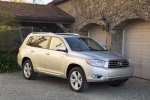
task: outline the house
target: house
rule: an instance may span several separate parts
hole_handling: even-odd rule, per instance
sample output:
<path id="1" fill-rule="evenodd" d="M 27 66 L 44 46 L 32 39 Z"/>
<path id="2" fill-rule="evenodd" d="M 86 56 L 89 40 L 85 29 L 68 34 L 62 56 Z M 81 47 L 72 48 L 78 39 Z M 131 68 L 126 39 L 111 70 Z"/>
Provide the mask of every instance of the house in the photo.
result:
<path id="1" fill-rule="evenodd" d="M 20 42 L 19 41 L 24 39 L 29 33 L 39 31 L 53 32 L 58 33 L 67 32 L 71 24 L 75 21 L 74 17 L 73 17 L 67 13 L 56 6 L 51 4 L 47 5 L 34 4 L 22 3 L 8 2 L 4 1 L 0 1 L 0 11 L 9 12 L 13 13 L 19 21 L 20 27 L 21 25 L 20 30 L 12 31 L 10 35 L 7 31 L 5 34 L 0 34 L 0 52 L 13 51 L 14 51 L 20 46 Z"/>
<path id="2" fill-rule="evenodd" d="M 121 53 L 127 56 L 131 59 L 132 63 L 132 65 L 134 68 L 134 76 L 146 79 L 150 79 L 150 16 L 150 4 L 149 0 L 97 0 L 52 0 L 54 1 L 48 4 L 48 6 L 52 4 L 60 8 L 71 15 L 76 19 L 75 23 L 72 25 L 72 29 L 74 32 L 78 32 L 82 35 L 84 35 L 89 36 L 94 38 L 105 46 L 109 49 L 113 51 Z M 110 26 L 110 28 L 109 32 L 103 31 L 102 27 L 100 23 L 100 18 L 101 20 L 102 16 L 105 16 Z"/>
<path id="3" fill-rule="evenodd" d="M 34 4 L 24 3 L 18 3 L 12 2 L 0 1 L 0 11 L 8 11 L 13 13 L 19 21 L 22 27 L 23 26 L 32 26 L 37 27 L 43 31 L 60 32 L 58 31 L 62 32 L 62 30 L 64 31 L 68 31 L 63 27 L 66 27 L 73 23 L 75 19 L 70 15 L 59 8 L 58 7 L 51 4 L 47 5 Z"/>
<path id="4" fill-rule="evenodd" d="M 68 28 L 72 32 L 77 32 L 83 35 L 92 37 L 101 43 L 109 49 L 115 52 L 121 53 L 125 55 L 131 59 L 134 70 L 134 76 L 146 79 L 150 79 L 150 22 L 150 4 L 149 0 L 93 0 L 54 0 L 46 5 L 40 5 L 26 4 L 14 3 L 4 2 L 0 1 L 0 10 L 3 10 L 13 12 L 20 21 L 22 26 L 31 26 L 38 27 L 44 31 L 61 32 L 62 30 L 66 33 Z M 107 27 L 110 26 L 108 31 L 104 31 L 100 21 L 103 16 L 107 19 Z"/>

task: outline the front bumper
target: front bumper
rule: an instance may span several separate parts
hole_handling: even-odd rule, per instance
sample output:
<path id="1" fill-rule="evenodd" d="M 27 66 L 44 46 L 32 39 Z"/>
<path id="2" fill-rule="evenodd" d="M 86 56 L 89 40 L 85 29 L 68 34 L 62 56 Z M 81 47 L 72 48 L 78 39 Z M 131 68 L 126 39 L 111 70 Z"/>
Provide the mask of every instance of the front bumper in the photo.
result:
<path id="1" fill-rule="evenodd" d="M 131 67 L 117 68 L 102 68 L 90 66 L 90 70 L 89 70 L 86 72 L 84 73 L 86 74 L 87 82 L 102 82 L 109 81 L 122 80 L 131 78 L 133 75 L 133 68 Z M 94 76 L 96 77 L 93 77 Z"/>

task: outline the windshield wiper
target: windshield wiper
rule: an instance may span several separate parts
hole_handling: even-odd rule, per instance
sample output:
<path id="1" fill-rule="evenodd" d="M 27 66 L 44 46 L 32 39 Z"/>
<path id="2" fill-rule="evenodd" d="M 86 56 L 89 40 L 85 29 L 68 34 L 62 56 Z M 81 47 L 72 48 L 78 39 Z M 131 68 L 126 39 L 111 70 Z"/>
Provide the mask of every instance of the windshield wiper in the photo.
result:
<path id="1" fill-rule="evenodd" d="M 99 50 L 89 47 L 89 50 L 92 51 L 105 51 L 103 50 Z"/>
<path id="2" fill-rule="evenodd" d="M 107 50 L 99 50 L 102 51 L 109 51 Z"/>
<path id="3" fill-rule="evenodd" d="M 90 52 L 91 51 L 95 51 L 96 49 L 89 47 Z"/>

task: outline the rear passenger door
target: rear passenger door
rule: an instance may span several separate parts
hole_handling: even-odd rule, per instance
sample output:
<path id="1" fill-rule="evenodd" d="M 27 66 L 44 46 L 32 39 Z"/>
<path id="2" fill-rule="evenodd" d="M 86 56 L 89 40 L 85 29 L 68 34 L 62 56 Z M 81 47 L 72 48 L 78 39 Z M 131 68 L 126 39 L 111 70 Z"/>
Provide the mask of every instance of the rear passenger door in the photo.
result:
<path id="1" fill-rule="evenodd" d="M 30 58 L 31 61 L 35 69 L 37 68 L 35 67 L 39 65 L 37 65 L 36 57 L 35 53 L 36 49 L 34 46 L 34 45 L 36 41 L 37 36 L 30 36 L 30 38 L 28 40 L 26 46 L 27 44 L 27 48 L 25 48 L 25 50 L 24 55 Z"/>
<path id="2" fill-rule="evenodd" d="M 33 52 L 34 55 L 36 60 L 36 63 L 37 67 L 36 65 L 37 70 L 42 71 L 46 70 L 45 67 L 45 57 L 46 53 L 49 43 L 49 41 L 50 37 L 48 36 L 37 36 L 36 41 L 34 45 L 35 48 Z"/>

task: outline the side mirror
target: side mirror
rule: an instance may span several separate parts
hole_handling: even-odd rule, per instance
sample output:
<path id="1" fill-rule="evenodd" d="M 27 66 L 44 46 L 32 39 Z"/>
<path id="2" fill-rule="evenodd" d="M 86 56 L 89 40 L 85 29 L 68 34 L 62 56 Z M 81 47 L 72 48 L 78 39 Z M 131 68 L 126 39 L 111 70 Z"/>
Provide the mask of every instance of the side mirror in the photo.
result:
<path id="1" fill-rule="evenodd" d="M 62 46 L 58 46 L 57 49 L 57 51 L 61 51 L 66 52 L 66 50 L 67 52 L 66 47 Z"/>

